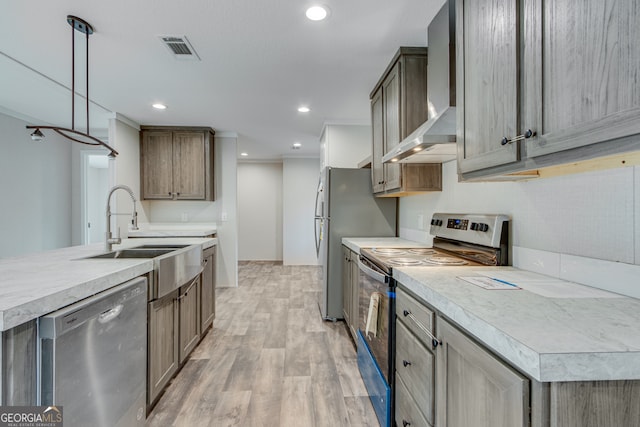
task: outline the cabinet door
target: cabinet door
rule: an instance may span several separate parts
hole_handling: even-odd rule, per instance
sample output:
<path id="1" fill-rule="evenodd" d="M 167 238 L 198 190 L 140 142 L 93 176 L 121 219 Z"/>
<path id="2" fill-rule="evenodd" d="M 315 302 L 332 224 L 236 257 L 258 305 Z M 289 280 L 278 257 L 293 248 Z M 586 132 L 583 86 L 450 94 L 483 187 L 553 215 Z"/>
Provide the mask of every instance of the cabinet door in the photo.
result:
<path id="1" fill-rule="evenodd" d="M 179 326 L 180 330 L 179 339 L 180 346 L 179 351 L 179 361 L 181 365 L 198 343 L 200 335 L 200 297 L 199 293 L 200 285 L 200 279 L 199 277 L 190 284 L 184 287 L 178 299 L 179 305 Z"/>
<path id="2" fill-rule="evenodd" d="M 359 310 L 358 306 L 359 288 L 359 275 L 358 258 L 359 256 L 357 252 L 350 252 L 351 284 L 351 312 L 350 327 L 353 339 L 356 340 L 356 335 L 358 327 L 358 314 Z"/>
<path id="3" fill-rule="evenodd" d="M 203 132 L 174 132 L 173 136 L 174 150 L 173 177 L 174 175 L 174 190 L 178 199 L 195 200 L 206 200 L 206 194 L 205 163 L 206 158 L 205 153 L 205 141 Z"/>
<path id="4" fill-rule="evenodd" d="M 350 249 L 343 245 L 342 250 L 342 288 L 343 310 L 344 319 L 346 324 L 350 327 L 351 323 L 352 303 L 352 291 L 351 270 Z"/>
<path id="5" fill-rule="evenodd" d="M 518 80 L 519 40 L 518 36 L 519 24 L 519 9 L 517 0 L 456 0 L 456 39 L 457 125 L 458 163 L 459 171 L 464 173 L 519 161 L 519 143 L 501 145 L 501 141 L 504 137 L 511 138 L 517 135 L 519 108 Z"/>
<path id="6" fill-rule="evenodd" d="M 148 385 L 147 396 L 149 404 L 153 403 L 177 370 L 179 365 L 178 358 L 178 320 L 177 291 L 175 291 L 163 298 L 148 304 Z"/>
<path id="7" fill-rule="evenodd" d="M 385 169 L 387 167 L 382 162 L 382 158 L 384 154 L 384 117 L 383 108 L 382 89 L 379 89 L 374 96 L 371 101 L 372 131 L 372 184 L 374 193 L 384 192 Z"/>
<path id="8" fill-rule="evenodd" d="M 525 56 L 523 69 L 525 110 L 522 122 L 523 129 L 536 129 L 538 136 L 525 142 L 528 157 L 534 157 L 640 133 L 640 86 L 637 79 L 640 74 L 640 51 L 637 44 L 640 39 L 640 11 L 637 0 L 602 1 L 590 0 L 579 2 L 529 0 L 525 2 L 524 36 Z"/>
<path id="9" fill-rule="evenodd" d="M 173 199 L 173 140 L 171 131 L 145 131 L 142 133 L 141 148 L 142 199 Z"/>
<path id="10" fill-rule="evenodd" d="M 201 282 L 201 324 L 200 329 L 203 334 L 206 329 L 213 324 L 213 321 L 215 317 L 215 248 L 206 249 L 203 264 L 203 270 Z"/>
<path id="11" fill-rule="evenodd" d="M 529 381 L 492 355 L 442 318 L 438 317 L 437 322 L 438 335 L 442 344 L 438 351 L 436 367 L 437 407 L 436 415 L 437 419 L 436 425 L 443 427 L 525 427 L 529 425 Z"/>
<path id="12" fill-rule="evenodd" d="M 384 148 L 383 153 L 387 153 L 397 147 L 402 139 L 401 132 L 401 90 L 401 62 L 397 62 L 387 76 L 382 85 L 383 98 L 384 124 L 383 132 L 384 136 Z M 385 191 L 397 189 L 401 187 L 400 174 L 400 164 L 385 164 Z"/>

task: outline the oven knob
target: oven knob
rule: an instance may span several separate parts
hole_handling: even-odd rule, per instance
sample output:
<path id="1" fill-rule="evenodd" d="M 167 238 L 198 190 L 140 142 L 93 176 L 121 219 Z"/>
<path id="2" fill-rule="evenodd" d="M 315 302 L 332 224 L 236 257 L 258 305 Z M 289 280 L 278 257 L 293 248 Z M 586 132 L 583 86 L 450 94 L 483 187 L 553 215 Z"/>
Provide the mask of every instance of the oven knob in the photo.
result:
<path id="1" fill-rule="evenodd" d="M 478 223 L 477 225 L 477 223 L 473 223 L 473 221 L 470 226 L 470 229 L 473 230 L 477 230 Z"/>
<path id="2" fill-rule="evenodd" d="M 484 232 L 488 231 L 489 227 L 488 224 L 478 224 L 478 230 Z"/>
<path id="3" fill-rule="evenodd" d="M 442 220 L 436 219 L 432 219 L 431 221 L 431 225 L 436 226 L 441 226 L 442 224 Z"/>

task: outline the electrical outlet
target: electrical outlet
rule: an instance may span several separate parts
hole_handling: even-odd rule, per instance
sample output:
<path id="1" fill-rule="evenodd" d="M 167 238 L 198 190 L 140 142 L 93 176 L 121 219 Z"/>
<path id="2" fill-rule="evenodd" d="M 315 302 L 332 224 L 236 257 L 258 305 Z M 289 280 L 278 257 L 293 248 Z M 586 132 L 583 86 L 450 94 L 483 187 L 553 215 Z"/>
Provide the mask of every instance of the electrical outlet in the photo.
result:
<path id="1" fill-rule="evenodd" d="M 188 212 L 183 212 L 181 215 L 181 221 L 184 222 L 188 222 L 189 220 L 189 216 Z"/>
<path id="2" fill-rule="evenodd" d="M 226 212 L 222 212 L 221 215 L 221 221 L 226 221 L 228 220 L 228 216 Z"/>

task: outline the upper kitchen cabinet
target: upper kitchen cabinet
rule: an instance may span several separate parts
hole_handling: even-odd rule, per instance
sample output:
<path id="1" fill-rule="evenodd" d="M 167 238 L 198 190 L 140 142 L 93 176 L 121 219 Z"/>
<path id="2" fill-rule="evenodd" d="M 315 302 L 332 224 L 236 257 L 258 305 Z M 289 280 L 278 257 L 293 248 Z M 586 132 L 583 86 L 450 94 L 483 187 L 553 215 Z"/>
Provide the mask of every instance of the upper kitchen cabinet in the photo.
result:
<path id="1" fill-rule="evenodd" d="M 140 156 L 141 160 L 141 177 L 142 199 L 149 200 L 204 200 L 211 201 L 215 200 L 214 165 L 214 129 L 202 127 L 167 127 L 141 126 L 140 136 L 141 140 Z"/>
<path id="2" fill-rule="evenodd" d="M 427 120 L 428 116 L 427 89 L 427 47 L 401 47 L 396 54 L 371 93 L 372 141 L 372 179 L 373 191 L 376 195 L 397 197 L 415 192 L 441 190 L 441 166 L 434 164 L 399 164 L 395 163 L 383 164 L 382 157 L 398 146 L 401 141 Z"/>
<path id="3" fill-rule="evenodd" d="M 633 0 L 606 2 L 591 0 L 578 3 L 504 0 L 480 1 L 456 0 L 457 78 L 460 83 L 457 95 L 458 117 L 458 164 L 462 179 L 480 179 L 520 174 L 528 171 L 542 175 L 545 168 L 606 156 L 623 154 L 640 149 L 640 91 L 637 82 L 640 71 L 640 52 L 634 45 L 640 34 L 640 11 Z"/>
<path id="4" fill-rule="evenodd" d="M 519 159 L 518 144 L 501 145 L 501 141 L 505 135 L 514 135 L 518 128 L 518 40 L 517 31 L 519 19 L 517 1 L 513 0 L 480 1 L 472 0 L 457 0 L 456 7 L 457 59 L 457 119 L 458 167 L 462 173 L 518 161 Z"/>

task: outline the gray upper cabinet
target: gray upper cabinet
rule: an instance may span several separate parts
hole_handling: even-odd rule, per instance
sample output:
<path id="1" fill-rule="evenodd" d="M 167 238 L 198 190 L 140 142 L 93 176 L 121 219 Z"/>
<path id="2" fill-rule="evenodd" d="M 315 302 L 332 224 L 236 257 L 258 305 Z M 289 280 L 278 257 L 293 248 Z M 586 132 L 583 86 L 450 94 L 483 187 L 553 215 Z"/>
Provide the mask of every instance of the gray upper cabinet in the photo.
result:
<path id="1" fill-rule="evenodd" d="M 441 164 L 414 164 L 382 163 L 382 157 L 398 146 L 400 142 L 426 121 L 428 117 L 427 88 L 427 47 L 401 47 L 394 57 L 371 93 L 372 143 L 372 182 L 373 192 L 379 196 L 396 197 L 422 191 L 441 191 Z"/>
<path id="2" fill-rule="evenodd" d="M 374 193 L 384 192 L 385 186 L 385 173 L 388 165 L 382 163 L 382 158 L 384 154 L 384 142 L 383 125 L 384 117 L 382 99 L 382 90 L 378 90 L 374 95 L 371 101 L 372 129 L 372 162 L 371 166 L 372 172 L 372 185 Z"/>
<path id="3" fill-rule="evenodd" d="M 604 2 L 595 0 L 573 3 L 536 0 L 456 0 L 458 166 L 462 179 L 478 179 L 520 174 L 529 171 L 536 173 L 544 168 L 640 150 L 640 87 L 637 83 L 640 72 L 640 53 L 636 41 L 640 36 L 640 11 L 635 0 Z"/>
<path id="4" fill-rule="evenodd" d="M 456 0 L 456 43 L 457 118 L 458 166 L 461 173 L 519 161 L 518 144 L 502 146 L 500 141 L 506 136 L 516 134 L 518 121 L 518 84 L 517 79 L 518 64 L 517 23 L 519 19 L 516 0 L 479 1 L 475 0 Z"/>
<path id="5" fill-rule="evenodd" d="M 640 51 L 637 44 L 640 39 L 640 11 L 637 0 L 604 1 L 592 0 L 574 3 L 553 1 L 525 0 L 527 18 L 524 24 L 525 55 L 523 59 L 524 99 L 532 101 L 523 103 L 523 129 L 529 128 L 536 129 L 538 135 L 525 143 L 528 157 L 535 157 L 633 135 L 640 134 Z"/>
<path id="6" fill-rule="evenodd" d="M 141 131 L 141 178 L 142 198 L 148 200 L 215 200 L 214 165 L 214 129 L 191 127 L 187 128 L 167 127 L 156 127 L 142 126 Z"/>

